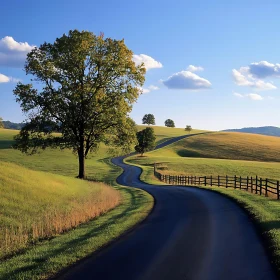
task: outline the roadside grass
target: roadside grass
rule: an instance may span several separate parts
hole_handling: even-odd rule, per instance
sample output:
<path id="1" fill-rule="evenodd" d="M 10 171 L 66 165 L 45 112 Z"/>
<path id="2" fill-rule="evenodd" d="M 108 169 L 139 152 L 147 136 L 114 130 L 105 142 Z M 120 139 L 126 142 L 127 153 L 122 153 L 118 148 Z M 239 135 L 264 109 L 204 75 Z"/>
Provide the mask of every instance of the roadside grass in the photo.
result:
<path id="1" fill-rule="evenodd" d="M 176 157 L 207 158 L 231 159 L 238 160 L 261 161 L 271 161 L 280 162 L 280 144 L 279 137 L 251 134 L 231 132 L 214 132 L 194 136 L 180 140 L 162 149 L 157 150 L 153 152 L 153 156 Z"/>
<path id="2" fill-rule="evenodd" d="M 154 156 L 154 152 L 145 154 L 147 155 L 143 157 L 137 156 L 132 156 L 126 159 L 126 162 L 140 166 L 144 168 L 144 174 L 142 178 L 146 176 L 153 177 L 153 169 L 154 163 L 161 163 L 166 167 L 162 170 L 160 170 L 161 173 L 165 174 L 175 175 L 210 176 L 218 176 L 216 175 L 225 176 L 225 175 L 232 176 L 236 175 L 244 177 L 249 176 L 256 176 L 278 180 L 280 179 L 280 162 L 261 162 L 255 161 L 233 160 L 220 159 L 198 158 L 184 158 L 176 157 Z"/>
<path id="3" fill-rule="evenodd" d="M 90 220 L 100 215 L 117 206 L 121 201 L 120 193 L 115 189 L 104 184 L 90 182 L 53 174 L 35 171 L 10 163 L 0 162 L 0 251 L 0 258 L 4 257 L 25 248 L 30 245 L 42 239 L 51 237 L 66 231 Z"/>
<path id="4" fill-rule="evenodd" d="M 46 279 L 61 271 L 61 269 L 70 266 L 85 257 L 90 255 L 109 243 L 144 219 L 149 213 L 153 206 L 153 197 L 141 190 L 137 189 L 122 187 L 114 187 L 121 193 L 122 199 L 122 203 L 118 206 L 105 214 L 100 216 L 89 222 L 80 226 L 75 229 L 49 240 L 43 241 L 36 245 L 29 248 L 22 253 L 15 256 L 0 263 L 0 279 L 10 280 L 25 279 Z"/>

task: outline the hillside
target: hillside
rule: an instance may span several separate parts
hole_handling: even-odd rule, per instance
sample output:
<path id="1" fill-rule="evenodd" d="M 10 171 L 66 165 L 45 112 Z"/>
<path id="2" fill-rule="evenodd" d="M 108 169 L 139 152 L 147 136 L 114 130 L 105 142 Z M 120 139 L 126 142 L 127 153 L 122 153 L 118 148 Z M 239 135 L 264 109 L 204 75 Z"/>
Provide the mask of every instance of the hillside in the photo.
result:
<path id="1" fill-rule="evenodd" d="M 119 204 L 121 199 L 118 191 L 101 183 L 96 183 L 43 172 L 33 171 L 14 164 L 0 161 L 0 235 L 0 258 L 9 253 L 25 247 L 31 242 L 60 233 L 92 218 L 98 216 L 103 213 Z"/>
<path id="2" fill-rule="evenodd" d="M 278 137 L 250 134 L 226 132 L 218 132 L 214 133 L 208 133 L 192 136 L 179 141 L 163 149 L 152 152 L 153 156 L 159 156 L 164 155 L 167 157 L 193 157 L 227 159 L 241 160 L 258 161 L 271 161 L 280 162 L 280 142 Z"/>
<path id="3" fill-rule="evenodd" d="M 228 129 L 223 131 L 228 132 L 238 132 L 247 133 L 258 134 L 272 136 L 276 136 L 280 137 L 280 129 L 279 127 L 269 126 L 265 126 L 263 127 L 250 127 L 238 129 Z"/>
<path id="4" fill-rule="evenodd" d="M 4 127 L 4 128 L 9 129 L 20 130 L 24 125 L 24 123 L 15 123 L 8 121 L 3 121 Z"/>

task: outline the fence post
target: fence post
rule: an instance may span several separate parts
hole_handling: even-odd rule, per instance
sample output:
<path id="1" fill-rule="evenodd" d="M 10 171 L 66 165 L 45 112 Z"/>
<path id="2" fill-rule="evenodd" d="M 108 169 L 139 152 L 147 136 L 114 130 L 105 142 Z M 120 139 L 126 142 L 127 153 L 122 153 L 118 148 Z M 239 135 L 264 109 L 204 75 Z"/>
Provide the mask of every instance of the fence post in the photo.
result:
<path id="1" fill-rule="evenodd" d="M 210 185 L 212 186 L 213 185 L 212 182 L 212 176 L 211 174 L 210 181 Z"/>
<path id="2" fill-rule="evenodd" d="M 260 195 L 262 195 L 262 178 L 260 178 Z"/>
<path id="3" fill-rule="evenodd" d="M 196 186 L 196 175 L 194 178 L 194 183 Z"/>
<path id="4" fill-rule="evenodd" d="M 240 191 L 242 188 L 242 177 L 240 175 Z"/>
<path id="5" fill-rule="evenodd" d="M 253 179 L 251 175 L 251 193 L 253 193 Z"/>
<path id="6" fill-rule="evenodd" d="M 220 176 L 218 174 L 218 187 L 220 187 Z"/>
<path id="7" fill-rule="evenodd" d="M 258 192 L 258 176 L 256 176 L 256 185 L 255 194 L 259 193 Z"/>
<path id="8" fill-rule="evenodd" d="M 246 189 L 248 192 L 249 184 L 249 177 L 247 176 Z"/>
<path id="9" fill-rule="evenodd" d="M 226 175 L 226 188 L 228 188 L 228 175 Z"/>
<path id="10" fill-rule="evenodd" d="M 204 179 L 204 183 L 205 187 L 207 184 L 206 179 L 207 181 L 206 177 L 207 178 L 205 175 Z"/>
<path id="11" fill-rule="evenodd" d="M 265 182 L 266 180 L 265 185 L 265 195 L 267 198 L 268 194 L 268 180 L 267 178 L 266 178 Z"/>
<path id="12" fill-rule="evenodd" d="M 198 184 L 200 185 L 200 177 L 199 175 L 199 180 Z"/>
<path id="13" fill-rule="evenodd" d="M 236 183 L 237 178 L 235 174 L 234 176 L 234 189 L 236 189 L 236 185 L 237 181 Z"/>
<path id="14" fill-rule="evenodd" d="M 277 197 L 278 201 L 280 198 L 280 194 L 279 185 L 279 181 L 277 181 Z"/>

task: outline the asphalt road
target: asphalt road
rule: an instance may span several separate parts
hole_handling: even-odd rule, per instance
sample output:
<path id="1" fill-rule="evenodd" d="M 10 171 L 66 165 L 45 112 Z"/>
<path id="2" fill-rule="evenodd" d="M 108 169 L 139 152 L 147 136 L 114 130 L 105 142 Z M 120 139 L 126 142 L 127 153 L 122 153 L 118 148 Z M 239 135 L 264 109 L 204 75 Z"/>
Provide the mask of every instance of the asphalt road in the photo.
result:
<path id="1" fill-rule="evenodd" d="M 117 181 L 123 185 L 144 189 L 155 197 L 155 206 L 149 217 L 133 230 L 97 254 L 79 263 L 58 279 L 133 280 L 163 280 L 167 279 L 174 280 L 232 280 L 268 280 L 277 279 L 273 271 L 261 241 L 251 221 L 241 208 L 230 200 L 216 193 L 191 187 L 180 187 L 154 186 L 143 183 L 138 179 L 141 173 L 140 168 L 123 164 L 123 157 L 113 159 L 114 163 L 122 167 L 124 171 Z M 175 141 L 171 140 L 160 145 L 162 146 Z"/>

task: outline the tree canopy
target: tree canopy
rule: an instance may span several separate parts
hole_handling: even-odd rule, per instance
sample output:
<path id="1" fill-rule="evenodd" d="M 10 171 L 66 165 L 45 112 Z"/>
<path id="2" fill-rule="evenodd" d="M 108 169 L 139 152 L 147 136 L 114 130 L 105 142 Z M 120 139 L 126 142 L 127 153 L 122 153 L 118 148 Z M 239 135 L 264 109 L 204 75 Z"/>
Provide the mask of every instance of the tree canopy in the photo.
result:
<path id="1" fill-rule="evenodd" d="M 27 56 L 25 67 L 25 73 L 32 75 L 37 84 L 26 84 L 18 83 L 13 92 L 23 111 L 28 117 L 28 123 L 22 128 L 20 133 L 16 138 L 15 147 L 23 152 L 31 154 L 48 147 L 71 148 L 73 152 L 78 154 L 79 162 L 79 178 L 85 178 L 85 159 L 89 152 L 96 151 L 101 141 L 112 147 L 121 147 L 127 150 L 135 141 L 135 124 L 128 116 L 132 109 L 132 105 L 137 99 L 140 93 L 139 88 L 143 86 L 145 71 L 144 65 L 136 66 L 132 59 L 133 55 L 132 51 L 127 48 L 123 40 L 114 40 L 110 38 L 106 38 L 102 35 L 96 36 L 92 32 L 73 30 L 59 38 L 53 43 L 45 43 L 33 49 Z M 55 131 L 60 131 L 61 135 L 54 134 Z"/>
<path id="2" fill-rule="evenodd" d="M 175 124 L 173 120 L 169 119 L 168 118 L 165 122 L 165 126 L 168 127 L 175 127 Z"/>
<path id="3" fill-rule="evenodd" d="M 156 142 L 155 144 L 156 137 L 154 133 L 154 129 L 150 127 L 148 127 L 136 133 L 136 138 L 137 136 L 138 143 L 135 147 L 135 151 L 143 155 L 145 151 L 146 152 L 154 149 L 156 145 Z"/>
<path id="4" fill-rule="evenodd" d="M 191 125 L 186 125 L 185 130 L 186 131 L 188 131 L 190 133 L 192 129 Z"/>
<path id="5" fill-rule="evenodd" d="M 142 124 L 155 125 L 155 118 L 153 114 L 145 114 L 142 120 Z"/>

